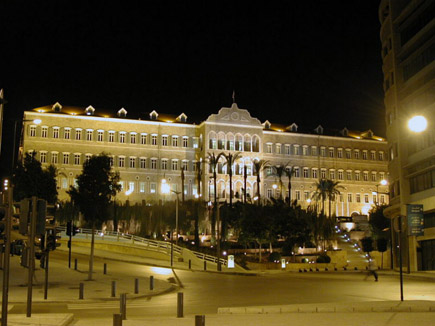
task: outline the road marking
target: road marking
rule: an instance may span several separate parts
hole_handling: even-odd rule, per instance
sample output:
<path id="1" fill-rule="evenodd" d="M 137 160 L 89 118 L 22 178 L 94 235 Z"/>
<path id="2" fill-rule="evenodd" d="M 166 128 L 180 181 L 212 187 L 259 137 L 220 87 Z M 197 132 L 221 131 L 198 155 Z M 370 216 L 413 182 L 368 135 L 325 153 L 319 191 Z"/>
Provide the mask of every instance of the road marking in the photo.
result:
<path id="1" fill-rule="evenodd" d="M 109 301 L 107 302 L 91 303 L 69 304 L 67 304 L 68 309 L 71 310 L 83 310 L 102 309 L 112 309 L 119 308 L 120 306 L 120 302 L 118 301 Z M 141 302 L 135 303 L 136 302 L 129 303 L 128 301 L 127 306 L 127 308 L 136 308 L 149 307 L 149 304 L 145 303 L 139 303 Z"/>

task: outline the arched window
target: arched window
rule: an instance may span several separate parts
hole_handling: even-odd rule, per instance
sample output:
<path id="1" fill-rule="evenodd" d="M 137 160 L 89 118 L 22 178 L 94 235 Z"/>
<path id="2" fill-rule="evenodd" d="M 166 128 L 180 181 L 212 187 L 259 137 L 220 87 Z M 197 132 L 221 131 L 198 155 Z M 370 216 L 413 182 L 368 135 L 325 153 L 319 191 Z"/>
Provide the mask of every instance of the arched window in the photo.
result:
<path id="1" fill-rule="evenodd" d="M 249 135 L 245 135 L 244 138 L 244 151 L 251 151 L 251 136 Z"/>
<path id="2" fill-rule="evenodd" d="M 242 135 L 238 134 L 236 135 L 235 144 L 235 150 L 238 151 L 243 151 L 243 139 Z"/>
<path id="3" fill-rule="evenodd" d="M 252 151 L 255 152 L 260 152 L 260 138 L 256 135 L 255 134 L 252 138 Z"/>
<path id="4" fill-rule="evenodd" d="M 225 134 L 222 132 L 220 132 L 218 136 L 218 149 L 225 150 Z"/>
<path id="5" fill-rule="evenodd" d="M 227 150 L 234 151 L 235 149 L 235 138 L 233 134 L 232 133 L 228 133 L 230 134 L 227 134 Z"/>
<path id="6" fill-rule="evenodd" d="M 209 149 L 217 149 L 217 140 L 216 133 L 212 131 L 212 132 L 209 133 Z"/>

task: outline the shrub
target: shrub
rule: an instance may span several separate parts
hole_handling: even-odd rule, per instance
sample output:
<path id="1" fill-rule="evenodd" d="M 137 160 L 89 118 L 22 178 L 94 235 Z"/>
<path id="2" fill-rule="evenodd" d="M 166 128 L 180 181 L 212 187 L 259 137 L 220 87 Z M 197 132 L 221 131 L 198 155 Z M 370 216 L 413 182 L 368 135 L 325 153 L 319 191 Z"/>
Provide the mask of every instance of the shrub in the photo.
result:
<path id="1" fill-rule="evenodd" d="M 272 252 L 269 256 L 268 258 L 269 262 L 273 262 L 278 261 L 281 259 L 281 254 L 277 252 Z"/>
<path id="2" fill-rule="evenodd" d="M 323 254 L 319 256 L 318 257 L 316 261 L 318 263 L 330 263 L 331 259 L 328 255 L 324 254 Z"/>

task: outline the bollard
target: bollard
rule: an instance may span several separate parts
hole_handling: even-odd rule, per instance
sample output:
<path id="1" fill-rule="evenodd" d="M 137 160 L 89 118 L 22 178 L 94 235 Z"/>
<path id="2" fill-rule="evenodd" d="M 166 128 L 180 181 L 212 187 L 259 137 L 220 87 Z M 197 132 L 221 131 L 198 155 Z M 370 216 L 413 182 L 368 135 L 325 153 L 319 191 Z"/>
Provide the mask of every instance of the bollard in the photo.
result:
<path id="1" fill-rule="evenodd" d="M 189 271 L 191 268 L 191 260 L 189 258 Z"/>
<path id="2" fill-rule="evenodd" d="M 177 294 L 177 318 L 182 318 L 183 316 L 183 294 L 184 293 L 180 292 L 178 293 Z"/>
<path id="3" fill-rule="evenodd" d="M 113 326 L 122 326 L 122 315 L 120 314 L 113 314 Z"/>
<path id="4" fill-rule="evenodd" d="M 80 283 L 79 286 L 79 299 L 84 299 L 84 283 Z"/>
<path id="5" fill-rule="evenodd" d="M 207 269 L 207 263 L 204 259 L 204 271 L 208 270 Z"/>
<path id="6" fill-rule="evenodd" d="M 154 277 L 152 276 L 150 276 L 150 290 L 153 290 L 154 288 Z"/>
<path id="7" fill-rule="evenodd" d="M 126 320 L 126 309 L 127 297 L 127 293 L 122 293 L 120 296 L 120 312 L 122 320 Z"/>
<path id="8" fill-rule="evenodd" d="M 116 281 L 112 281 L 111 286 L 111 297 L 116 297 Z"/>
<path id="9" fill-rule="evenodd" d="M 103 268 L 103 274 L 107 274 L 107 265 L 108 264 L 104 263 Z"/>
<path id="10" fill-rule="evenodd" d="M 195 326 L 205 326 L 205 315 L 195 315 Z"/>
<path id="11" fill-rule="evenodd" d="M 77 269 L 78 262 L 76 258 L 74 261 L 74 270 L 78 270 Z"/>
<path id="12" fill-rule="evenodd" d="M 137 278 L 135 278 L 134 289 L 134 293 L 137 294 L 139 293 L 139 279 Z"/>

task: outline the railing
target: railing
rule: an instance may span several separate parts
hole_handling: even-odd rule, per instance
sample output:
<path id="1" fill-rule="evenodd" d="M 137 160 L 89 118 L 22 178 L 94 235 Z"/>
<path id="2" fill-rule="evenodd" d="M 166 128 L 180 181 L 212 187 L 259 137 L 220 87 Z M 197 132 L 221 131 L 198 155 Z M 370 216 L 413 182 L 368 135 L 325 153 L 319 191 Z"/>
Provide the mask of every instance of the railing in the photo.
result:
<path id="1" fill-rule="evenodd" d="M 113 231 L 109 231 L 95 230 L 96 239 L 103 240 L 106 238 L 112 240 L 116 239 L 117 242 L 127 242 L 145 247 L 145 249 L 152 251 L 160 252 L 164 253 L 169 254 L 171 250 L 171 243 L 169 242 L 148 239 L 134 235 L 130 234 Z M 218 259 L 214 256 L 205 254 L 198 252 L 189 250 L 195 256 L 199 259 L 211 262 L 217 263 Z M 174 244 L 172 247 L 175 256 L 176 255 L 183 256 L 183 251 L 188 249 L 179 246 Z M 80 228 L 77 235 L 84 235 L 86 240 L 92 233 L 92 229 L 86 229 Z M 61 236 L 66 236 L 66 227 L 61 226 L 56 228 L 62 232 Z M 221 258 L 221 264 L 226 266 L 227 261 Z"/>

